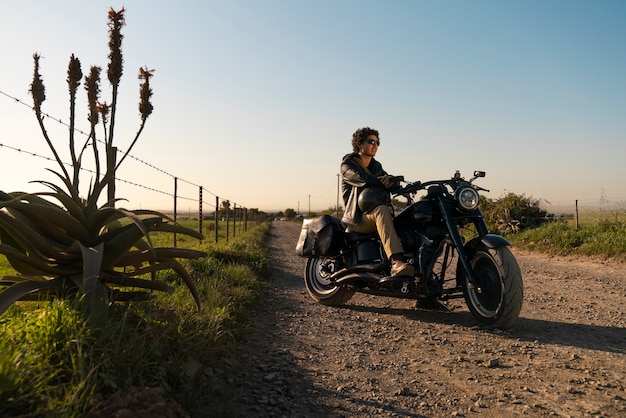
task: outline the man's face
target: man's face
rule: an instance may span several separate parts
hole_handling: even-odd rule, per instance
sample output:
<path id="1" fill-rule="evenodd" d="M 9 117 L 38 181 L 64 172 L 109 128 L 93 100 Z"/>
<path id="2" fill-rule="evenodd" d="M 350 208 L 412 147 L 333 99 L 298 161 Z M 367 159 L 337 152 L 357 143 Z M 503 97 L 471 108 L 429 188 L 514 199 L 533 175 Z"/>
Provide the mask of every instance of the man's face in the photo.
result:
<path id="1" fill-rule="evenodd" d="M 360 153 L 362 155 L 373 157 L 375 156 L 379 146 L 380 142 L 376 135 L 369 135 L 365 141 L 361 144 Z"/>

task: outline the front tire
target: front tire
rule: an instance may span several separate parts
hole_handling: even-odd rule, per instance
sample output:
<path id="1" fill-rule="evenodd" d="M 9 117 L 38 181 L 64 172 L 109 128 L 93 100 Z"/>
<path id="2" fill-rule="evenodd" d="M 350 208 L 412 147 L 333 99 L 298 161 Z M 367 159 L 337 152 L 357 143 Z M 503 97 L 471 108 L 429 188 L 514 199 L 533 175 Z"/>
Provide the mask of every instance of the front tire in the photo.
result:
<path id="1" fill-rule="evenodd" d="M 315 257 L 307 259 L 304 276 L 305 284 L 308 293 L 316 302 L 329 306 L 339 306 L 351 299 L 355 292 L 343 286 L 339 286 L 330 280 L 330 277 L 337 268 L 336 262 L 333 258 L 327 257 Z"/>
<path id="2" fill-rule="evenodd" d="M 482 248 L 472 254 L 470 262 L 476 281 L 476 286 L 471 285 L 463 268 L 458 266 L 463 275 L 462 284 L 464 297 L 468 307 L 473 316 L 480 322 L 491 327 L 504 329 L 512 327 L 518 317 L 521 310 L 523 299 L 523 283 L 520 268 L 514 256 L 506 246 L 492 249 Z"/>

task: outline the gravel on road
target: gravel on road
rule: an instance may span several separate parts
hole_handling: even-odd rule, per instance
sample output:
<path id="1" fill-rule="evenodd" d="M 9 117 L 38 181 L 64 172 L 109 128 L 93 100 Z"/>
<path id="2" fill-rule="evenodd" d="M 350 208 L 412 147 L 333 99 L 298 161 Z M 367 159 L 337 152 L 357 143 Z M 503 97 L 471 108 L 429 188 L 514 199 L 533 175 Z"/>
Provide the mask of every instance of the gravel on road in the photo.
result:
<path id="1" fill-rule="evenodd" d="M 212 416 L 307 417 L 432 417 L 515 416 L 613 417 L 626 416 L 626 273 L 623 264 L 568 257 L 551 257 L 512 249 L 521 267 L 525 289 L 524 305 L 516 326 L 506 331 L 485 329 L 476 323 L 460 298 L 449 303 L 449 311 L 430 311 L 416 308 L 413 301 L 357 294 L 342 307 L 328 307 L 315 303 L 307 294 L 302 277 L 305 259 L 296 256 L 294 251 L 300 228 L 297 222 L 274 221 L 267 241 L 273 264 L 260 296 L 246 315 L 247 330 L 238 340 L 226 345 L 205 373 L 221 391 L 220 400 L 208 408 Z"/>

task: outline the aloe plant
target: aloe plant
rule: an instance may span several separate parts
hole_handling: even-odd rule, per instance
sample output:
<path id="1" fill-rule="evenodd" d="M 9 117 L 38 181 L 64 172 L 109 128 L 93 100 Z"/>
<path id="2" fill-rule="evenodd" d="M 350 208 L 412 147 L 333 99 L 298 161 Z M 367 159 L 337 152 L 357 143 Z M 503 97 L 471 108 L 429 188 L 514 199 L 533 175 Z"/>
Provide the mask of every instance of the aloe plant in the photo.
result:
<path id="1" fill-rule="evenodd" d="M 108 304 L 113 301 L 141 300 L 151 297 L 153 291 L 172 291 L 170 286 L 156 280 L 156 272 L 171 269 L 180 276 L 200 307 L 200 299 L 192 278 L 178 259 L 196 259 L 207 255 L 200 251 L 175 248 L 154 248 L 150 238 L 152 231 L 185 234 L 201 239 L 201 234 L 178 225 L 162 213 L 149 210 L 127 210 L 115 207 L 120 200 L 114 196 L 115 173 L 137 141 L 152 110 L 150 80 L 154 71 L 140 67 L 140 126 L 130 145 L 119 161 L 114 157 L 117 150 L 113 145 L 114 125 L 117 103 L 117 88 L 122 74 L 121 29 L 124 25 L 124 8 L 118 11 L 109 10 L 110 49 L 108 75 L 112 88 L 111 106 L 100 101 L 100 68 L 92 67 L 85 81 L 89 111 L 90 134 L 82 147 L 77 147 L 74 135 L 76 94 L 82 78 L 80 61 L 71 55 L 67 79 L 70 98 L 69 150 L 73 172 L 69 173 L 47 133 L 41 106 L 45 99 L 45 89 L 39 70 L 39 55 L 34 54 L 34 73 L 30 91 L 33 99 L 35 114 L 44 138 L 60 167 L 60 171 L 49 170 L 60 180 L 60 185 L 47 181 L 35 181 L 48 189 L 41 193 L 0 192 L 0 250 L 18 274 L 0 278 L 0 314 L 17 300 L 63 297 L 78 297 L 87 316 L 98 321 L 105 317 Z M 79 190 L 83 157 L 90 144 L 96 169 L 86 197 L 81 197 Z M 105 137 L 102 141 L 97 137 L 96 128 L 101 122 Z M 106 203 L 98 203 L 104 188 L 109 188 Z M 101 174 L 101 158 L 105 158 L 106 170 Z M 99 151 L 104 143 L 104 157 Z"/>

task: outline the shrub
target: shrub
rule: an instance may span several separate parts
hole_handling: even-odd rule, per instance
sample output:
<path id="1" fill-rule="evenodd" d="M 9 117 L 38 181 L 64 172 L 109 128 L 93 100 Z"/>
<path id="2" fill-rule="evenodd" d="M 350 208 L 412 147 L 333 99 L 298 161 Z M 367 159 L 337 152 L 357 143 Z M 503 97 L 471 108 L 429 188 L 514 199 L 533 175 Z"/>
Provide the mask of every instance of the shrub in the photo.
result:
<path id="1" fill-rule="evenodd" d="M 501 234 L 506 233 L 515 232 L 539 226 L 549 221 L 550 217 L 547 212 L 539 207 L 540 200 L 525 196 L 524 194 L 518 195 L 510 192 L 499 199 L 482 198 L 481 209 L 490 231 Z"/>

